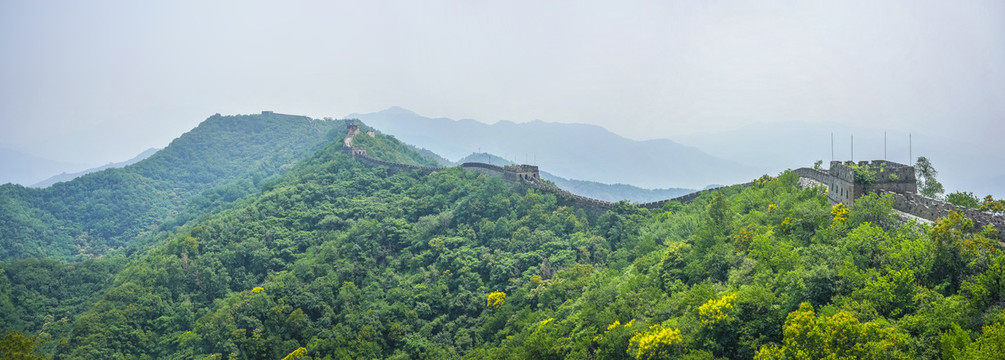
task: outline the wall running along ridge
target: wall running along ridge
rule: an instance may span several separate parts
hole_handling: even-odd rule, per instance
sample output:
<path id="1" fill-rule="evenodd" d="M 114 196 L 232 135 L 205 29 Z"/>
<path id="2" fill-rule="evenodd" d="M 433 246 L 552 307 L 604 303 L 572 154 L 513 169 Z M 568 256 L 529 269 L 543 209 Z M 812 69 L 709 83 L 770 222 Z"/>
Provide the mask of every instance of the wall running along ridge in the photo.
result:
<path id="1" fill-rule="evenodd" d="M 476 172 L 489 176 L 496 176 L 510 182 L 517 183 L 545 192 L 553 194 L 571 205 L 582 208 L 591 216 L 596 217 L 609 209 L 613 203 L 574 194 L 544 182 L 540 180 L 538 167 L 526 164 L 501 166 L 478 162 L 467 162 L 460 165 L 463 170 Z M 428 173 L 448 169 L 440 167 L 428 167 L 390 162 L 374 158 L 368 155 L 364 147 L 353 145 L 354 137 L 361 132 L 356 122 L 350 121 L 347 125 L 347 133 L 343 143 L 343 150 L 355 159 L 369 165 L 386 167 L 390 172 L 409 171 L 417 171 Z M 635 205 L 643 208 L 652 209 L 659 208 L 668 202 L 677 201 L 685 204 L 693 201 L 703 194 L 724 189 L 716 188 L 696 192 L 670 199 Z M 748 187 L 753 183 L 746 183 L 734 186 Z"/>
<path id="2" fill-rule="evenodd" d="M 917 188 L 914 167 L 884 160 L 857 162 L 858 167 L 867 167 L 875 173 L 876 181 L 871 184 L 855 184 L 855 169 L 839 161 L 832 161 L 828 171 L 804 167 L 793 170 L 798 176 L 824 185 L 830 203 L 843 203 L 851 207 L 857 197 L 873 192 L 891 194 L 894 199 L 893 209 L 932 221 L 947 215 L 950 210 L 959 210 L 974 221 L 977 228 L 992 225 L 999 229 L 1005 228 L 1005 217 L 958 206 L 917 194 Z M 539 167 L 527 164 L 500 166 L 477 162 L 467 162 L 460 165 L 462 169 L 500 178 L 510 182 L 522 184 L 541 191 L 551 193 L 571 204 L 584 209 L 591 216 L 598 216 L 609 209 L 613 203 L 574 194 L 539 180 Z M 358 125 L 350 119 L 342 149 L 355 159 L 372 166 L 383 166 L 393 172 L 406 171 L 417 171 L 428 173 L 449 169 L 441 167 L 429 167 L 390 162 L 370 157 L 363 146 L 353 146 L 353 139 L 360 131 Z M 694 192 L 680 197 L 635 205 L 647 209 L 657 209 L 670 202 L 688 203 L 707 193 L 721 190 L 727 187 L 722 187 Z M 753 182 L 729 186 L 750 187 Z M 999 238 L 1005 236 L 999 231 Z"/>

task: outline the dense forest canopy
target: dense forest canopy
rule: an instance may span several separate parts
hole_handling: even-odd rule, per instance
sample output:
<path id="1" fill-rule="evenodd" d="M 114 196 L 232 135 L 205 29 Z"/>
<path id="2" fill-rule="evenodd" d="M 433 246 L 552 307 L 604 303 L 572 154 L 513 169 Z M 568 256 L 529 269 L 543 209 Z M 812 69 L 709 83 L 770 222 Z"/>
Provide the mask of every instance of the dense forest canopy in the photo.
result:
<path id="1" fill-rule="evenodd" d="M 1005 338 L 1005 257 L 991 227 L 978 229 L 958 212 L 931 224 L 902 221 L 892 214 L 892 197 L 867 194 L 850 207 L 829 204 L 822 188 L 801 188 L 793 171 L 759 179 L 749 188 L 726 188 L 685 204 L 673 202 L 652 211 L 621 202 L 596 218 L 550 194 L 457 168 L 426 174 L 365 166 L 341 151 L 341 141 L 329 141 L 318 151 L 290 161 L 290 169 L 233 196 L 240 197 L 181 220 L 148 250 L 108 255 L 78 262 L 23 258 L 0 263 L 0 323 L 7 332 L 0 350 L 61 359 L 262 359 L 459 358 L 482 359 L 817 359 L 981 359 L 1002 357 Z M 357 136 L 375 158 L 421 165 L 434 164 L 389 136 Z M 154 171 L 124 172 L 154 179 Z"/>

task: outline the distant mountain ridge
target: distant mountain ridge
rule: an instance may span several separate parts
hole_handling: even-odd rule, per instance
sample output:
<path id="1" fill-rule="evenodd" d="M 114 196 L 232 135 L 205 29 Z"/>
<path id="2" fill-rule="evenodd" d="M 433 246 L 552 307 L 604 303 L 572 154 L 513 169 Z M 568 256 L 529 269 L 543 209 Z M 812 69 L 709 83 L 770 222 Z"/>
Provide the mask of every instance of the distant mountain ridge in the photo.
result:
<path id="1" fill-rule="evenodd" d="M 491 125 L 472 120 L 454 120 L 446 118 L 428 118 L 399 107 L 393 107 L 383 111 L 367 114 L 349 114 L 348 118 L 357 118 L 386 133 L 394 135 L 405 142 L 428 149 L 448 159 L 458 159 L 473 152 L 492 153 L 521 162 L 537 165 L 561 177 L 609 183 L 622 183 L 648 188 L 670 188 L 674 187 L 701 188 L 712 183 L 743 183 L 760 175 L 753 168 L 712 156 L 697 149 L 668 140 L 633 141 L 596 125 L 552 123 L 537 121 L 519 124 L 508 121 L 500 121 Z"/>
<path id="2" fill-rule="evenodd" d="M 57 173 L 84 168 L 83 164 L 81 165 L 47 159 L 13 150 L 4 148 L 0 148 L 0 185 L 8 183 L 27 185 L 41 181 Z"/>
<path id="3" fill-rule="evenodd" d="M 111 168 L 121 168 L 136 163 L 149 157 L 161 149 L 151 148 L 144 151 L 138 155 L 128 160 L 121 162 L 107 164 L 102 166 L 73 173 L 68 173 L 64 172 L 58 175 L 53 176 L 45 180 L 30 185 L 30 187 L 39 188 L 44 188 L 60 182 L 69 181 L 86 174 L 92 173 Z"/>

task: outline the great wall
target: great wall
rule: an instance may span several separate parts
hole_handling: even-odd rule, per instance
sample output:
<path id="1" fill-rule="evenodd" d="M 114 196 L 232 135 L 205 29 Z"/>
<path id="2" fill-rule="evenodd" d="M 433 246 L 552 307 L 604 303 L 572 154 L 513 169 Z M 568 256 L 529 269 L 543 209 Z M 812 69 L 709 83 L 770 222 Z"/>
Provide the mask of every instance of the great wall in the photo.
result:
<path id="1" fill-rule="evenodd" d="M 998 229 L 1005 229 L 1005 216 L 997 215 L 955 205 L 918 194 L 914 167 L 885 160 L 861 161 L 856 164 L 832 161 L 828 170 L 803 167 L 793 170 L 805 186 L 823 186 L 827 191 L 827 198 L 832 204 L 843 203 L 850 206 L 861 196 L 872 192 L 889 194 L 894 198 L 893 209 L 929 221 L 946 216 L 950 210 L 962 211 L 966 216 L 972 219 L 976 228 L 992 225 Z M 477 162 L 467 162 L 460 165 L 462 169 L 500 178 L 510 182 L 520 183 L 543 192 L 551 193 L 594 216 L 601 214 L 610 208 L 613 203 L 577 195 L 541 181 L 537 166 L 524 164 L 501 166 Z M 449 169 L 442 167 L 429 167 L 389 162 L 368 156 L 365 147 L 353 145 L 354 137 L 360 133 L 359 127 L 354 121 L 349 120 L 343 146 L 344 151 L 357 160 L 370 165 L 387 167 L 391 172 L 406 171 L 417 171 L 428 173 Z M 642 208 L 653 209 L 660 208 L 668 202 L 688 203 L 707 193 L 721 190 L 721 188 L 708 189 L 669 199 L 635 205 Z M 875 178 L 867 181 L 856 181 L 856 168 L 872 172 Z M 750 187 L 753 183 L 749 182 L 728 187 Z M 1005 234 L 999 232 L 998 236 L 1001 240 Z"/>

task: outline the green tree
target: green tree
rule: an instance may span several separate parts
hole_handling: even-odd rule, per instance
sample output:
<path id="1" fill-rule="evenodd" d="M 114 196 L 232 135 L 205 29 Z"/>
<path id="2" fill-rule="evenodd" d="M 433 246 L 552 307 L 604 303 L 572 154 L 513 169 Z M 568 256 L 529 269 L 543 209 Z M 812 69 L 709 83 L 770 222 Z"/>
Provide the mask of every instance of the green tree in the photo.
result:
<path id="1" fill-rule="evenodd" d="M 1005 327 L 1000 321 L 995 323 L 982 327 L 981 334 L 971 343 L 969 334 L 956 325 L 949 331 L 942 335 L 941 339 L 942 345 L 942 354 L 944 359 L 978 360 L 991 359 L 1005 359 Z"/>
<path id="2" fill-rule="evenodd" d="M 8 330 L 0 341 L 0 359 L 21 360 L 43 360 L 49 358 L 35 353 L 35 348 L 43 342 L 34 336 L 26 336 L 19 332 L 11 331 Z"/>
<path id="3" fill-rule="evenodd" d="M 976 209 L 980 204 L 979 200 L 970 192 L 955 192 L 947 195 L 945 200 L 955 205 L 970 208 Z"/>
<path id="4" fill-rule="evenodd" d="M 604 333 L 599 335 L 595 336 L 593 340 L 597 348 L 596 353 L 598 358 L 609 359 L 619 359 L 626 360 L 634 358 L 629 353 L 630 340 L 634 335 L 632 326 L 634 325 L 634 319 L 623 325 L 617 320 L 608 326 Z"/>
<path id="5" fill-rule="evenodd" d="M 687 258 L 691 251 L 692 245 L 681 242 L 670 242 L 667 246 L 659 263 L 657 274 L 660 279 L 660 283 L 665 291 L 669 293 L 674 290 L 674 285 L 679 282 L 683 283 L 687 281 L 684 269 L 687 264 Z"/>
<path id="6" fill-rule="evenodd" d="M 923 156 L 918 158 L 915 164 L 915 170 L 918 188 L 920 193 L 925 196 L 933 198 L 936 198 L 945 191 L 942 184 L 936 180 L 938 172 L 927 158 Z"/>
<path id="7" fill-rule="evenodd" d="M 973 220 L 967 217 L 960 211 L 950 210 L 946 217 L 938 219 L 928 232 L 934 252 L 934 261 L 929 280 L 932 286 L 946 281 L 950 290 L 955 291 L 971 271 L 971 267 L 977 264 L 978 260 L 989 260 L 985 257 L 996 250 L 995 244 L 982 233 L 975 233 Z"/>
<path id="8" fill-rule="evenodd" d="M 855 200 L 853 207 L 848 218 L 848 224 L 849 228 L 853 228 L 867 222 L 890 230 L 896 223 L 897 217 L 892 213 L 894 200 L 892 195 L 886 194 L 870 193 Z"/>

